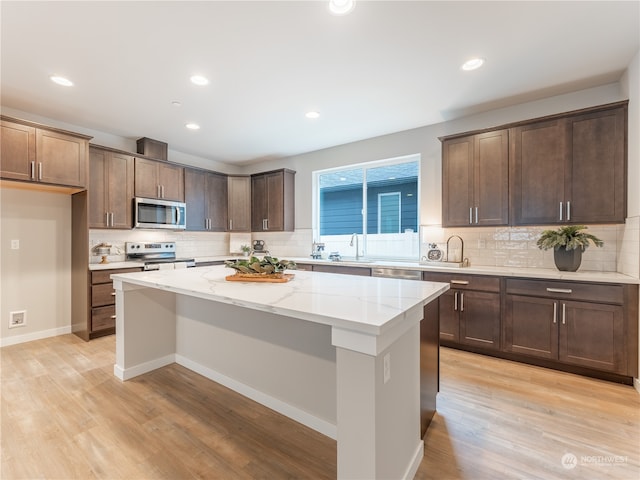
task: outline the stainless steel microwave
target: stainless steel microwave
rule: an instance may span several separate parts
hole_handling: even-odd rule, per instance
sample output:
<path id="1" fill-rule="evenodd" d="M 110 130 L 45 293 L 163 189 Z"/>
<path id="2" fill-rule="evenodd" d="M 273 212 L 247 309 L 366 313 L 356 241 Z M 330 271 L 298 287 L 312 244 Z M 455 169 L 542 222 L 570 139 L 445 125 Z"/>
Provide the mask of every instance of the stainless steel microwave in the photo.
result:
<path id="1" fill-rule="evenodd" d="M 134 200 L 134 228 L 161 229 L 181 230 L 186 228 L 186 204 L 182 202 L 136 197 Z"/>

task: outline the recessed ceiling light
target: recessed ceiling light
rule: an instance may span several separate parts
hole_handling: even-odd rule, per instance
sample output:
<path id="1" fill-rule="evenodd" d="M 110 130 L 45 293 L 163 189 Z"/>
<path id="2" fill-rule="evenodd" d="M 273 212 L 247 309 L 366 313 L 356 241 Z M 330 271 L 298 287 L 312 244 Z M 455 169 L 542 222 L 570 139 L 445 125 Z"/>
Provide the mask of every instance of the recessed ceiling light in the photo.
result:
<path id="1" fill-rule="evenodd" d="M 305 117 L 311 119 L 315 119 L 319 118 L 320 115 L 319 112 L 315 111 L 310 111 L 305 114 Z"/>
<path id="2" fill-rule="evenodd" d="M 206 85 L 210 82 L 209 81 L 206 77 L 199 75 L 194 75 L 190 77 L 191 82 L 195 84 L 195 85 L 202 86 Z"/>
<path id="3" fill-rule="evenodd" d="M 181 102 L 177 101 L 173 101 L 172 100 L 171 105 L 175 107 L 180 107 L 182 106 Z"/>
<path id="4" fill-rule="evenodd" d="M 355 0 L 329 0 L 329 8 L 330 12 L 334 15 L 345 15 L 349 13 L 354 9 L 355 5 Z"/>
<path id="5" fill-rule="evenodd" d="M 466 71 L 469 71 L 474 70 L 479 68 L 484 64 L 485 60 L 481 58 L 474 58 L 467 61 L 463 64 L 461 68 Z"/>
<path id="6" fill-rule="evenodd" d="M 66 78 L 61 76 L 53 75 L 54 76 L 50 76 L 50 80 L 59 85 L 68 87 L 73 86 L 73 82 Z"/>
<path id="7" fill-rule="evenodd" d="M 198 124 L 194 123 L 188 123 L 184 126 L 188 129 L 193 130 L 199 130 L 200 128 L 200 126 Z"/>

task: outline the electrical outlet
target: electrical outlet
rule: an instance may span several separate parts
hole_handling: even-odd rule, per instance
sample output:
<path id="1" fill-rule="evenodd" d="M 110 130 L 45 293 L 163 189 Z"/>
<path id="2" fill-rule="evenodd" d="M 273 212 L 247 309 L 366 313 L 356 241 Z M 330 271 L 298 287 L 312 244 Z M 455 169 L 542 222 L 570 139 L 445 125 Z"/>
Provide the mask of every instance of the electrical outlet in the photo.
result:
<path id="1" fill-rule="evenodd" d="M 26 325 L 26 309 L 21 311 L 14 311 L 10 312 L 9 324 L 9 328 L 21 327 Z"/>
<path id="2" fill-rule="evenodd" d="M 390 366 L 390 353 L 387 353 L 383 358 L 383 383 L 387 383 L 390 379 L 391 375 Z"/>
<path id="3" fill-rule="evenodd" d="M 12 239 L 11 242 L 11 249 L 17 250 L 20 249 L 20 243 L 19 239 Z"/>

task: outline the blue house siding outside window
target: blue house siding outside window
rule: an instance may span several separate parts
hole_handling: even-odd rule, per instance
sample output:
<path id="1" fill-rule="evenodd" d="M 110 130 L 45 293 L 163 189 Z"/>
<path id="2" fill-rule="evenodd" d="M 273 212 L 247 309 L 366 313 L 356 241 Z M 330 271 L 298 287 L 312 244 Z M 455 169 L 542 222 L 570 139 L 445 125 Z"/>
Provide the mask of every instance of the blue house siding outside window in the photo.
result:
<path id="1" fill-rule="evenodd" d="M 420 155 L 411 155 L 405 157 L 354 165 L 343 168 L 315 172 L 316 200 L 314 214 L 315 229 L 314 240 L 325 244 L 326 252 L 338 252 L 347 258 L 360 255 L 382 258 L 418 259 L 419 255 L 418 224 Z M 360 235 L 359 242 L 352 242 L 353 233 Z"/>

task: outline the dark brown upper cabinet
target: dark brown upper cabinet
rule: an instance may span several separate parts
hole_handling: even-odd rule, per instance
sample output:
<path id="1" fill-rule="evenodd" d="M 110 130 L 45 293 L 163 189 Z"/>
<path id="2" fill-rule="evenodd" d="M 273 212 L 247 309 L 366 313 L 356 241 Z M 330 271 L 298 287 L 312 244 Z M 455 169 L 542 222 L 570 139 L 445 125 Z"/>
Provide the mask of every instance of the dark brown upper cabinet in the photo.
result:
<path id="1" fill-rule="evenodd" d="M 192 231 L 225 231 L 227 227 L 227 209 L 228 197 L 227 176 L 222 174 L 190 168 L 185 168 L 184 174 L 185 182 L 185 199 L 187 206 L 186 229 Z"/>
<path id="2" fill-rule="evenodd" d="M 231 175 L 228 178 L 228 232 L 251 232 L 251 176 Z"/>
<path id="3" fill-rule="evenodd" d="M 251 220 L 253 232 L 276 231 L 294 231 L 294 188 L 295 172 L 285 169 L 275 171 L 251 175 Z"/>
<path id="4" fill-rule="evenodd" d="M 0 173 L 1 178 L 30 182 L 73 187 L 86 188 L 87 183 L 88 142 L 91 137 L 55 129 L 41 128 L 36 124 L 21 121 L 7 117 L 2 117 L 1 126 L 1 154 L 2 161 Z"/>
<path id="5" fill-rule="evenodd" d="M 132 203 L 134 183 L 134 157 L 125 153 L 92 146 L 90 150 L 90 159 L 88 220 L 90 228 L 132 229 Z"/>
<path id="6" fill-rule="evenodd" d="M 515 225 L 582 223 L 624 223 L 626 215 L 626 105 L 612 107 L 512 128 L 511 143 L 511 199 L 512 217 Z"/>
<path id="7" fill-rule="evenodd" d="M 627 101 L 515 123 L 489 130 L 444 137 L 442 158 L 443 174 L 443 188 L 442 223 L 444 227 L 506 225 L 548 225 L 578 223 L 624 223 L 626 215 L 627 189 Z"/>
<path id="8" fill-rule="evenodd" d="M 442 148 L 443 190 L 443 227 L 472 226 L 486 226 L 507 225 L 509 221 L 508 214 L 508 155 L 509 133 L 507 129 L 443 140 Z"/>
<path id="9" fill-rule="evenodd" d="M 142 197 L 177 201 L 184 202 L 184 168 L 180 166 L 171 164 L 166 162 L 140 158 L 135 158 L 135 197 Z"/>

